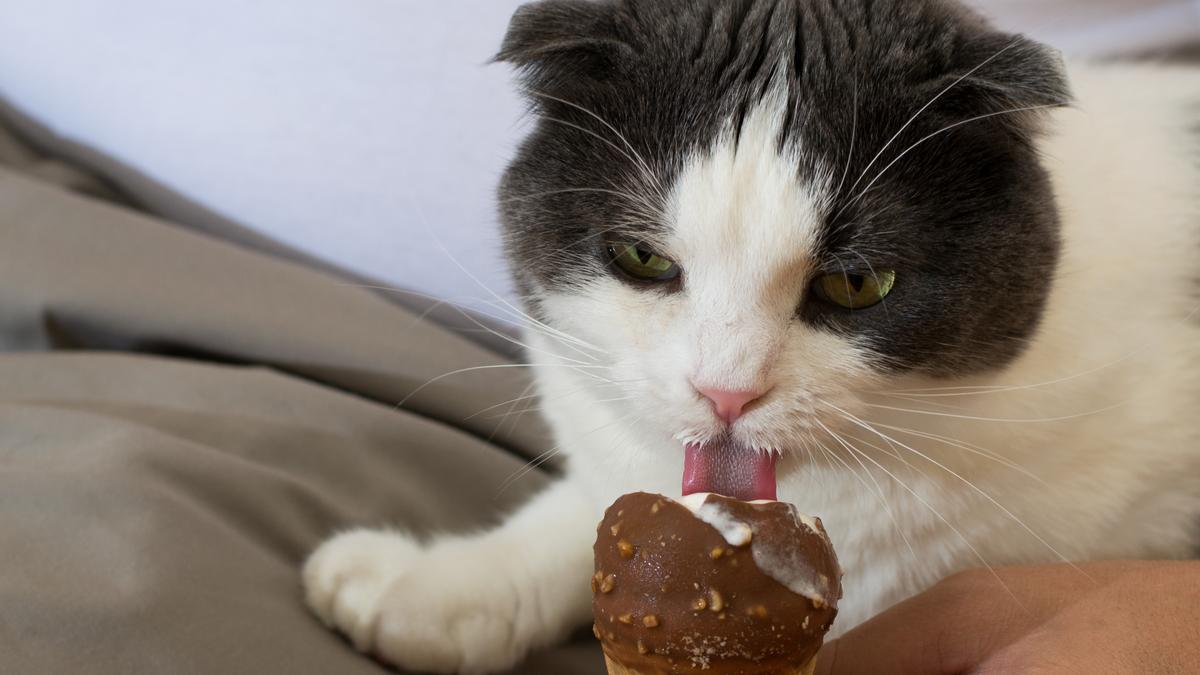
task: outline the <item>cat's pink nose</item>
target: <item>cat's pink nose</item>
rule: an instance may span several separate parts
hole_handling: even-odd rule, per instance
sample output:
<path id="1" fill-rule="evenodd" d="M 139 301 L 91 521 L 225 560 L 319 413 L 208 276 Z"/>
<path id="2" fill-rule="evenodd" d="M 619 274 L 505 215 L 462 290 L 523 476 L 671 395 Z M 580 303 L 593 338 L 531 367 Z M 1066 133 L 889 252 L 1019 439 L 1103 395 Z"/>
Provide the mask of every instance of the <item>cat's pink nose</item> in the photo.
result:
<path id="1" fill-rule="evenodd" d="M 765 392 L 757 391 L 730 391 L 708 388 L 701 388 L 697 390 L 712 402 L 714 411 L 716 415 L 730 425 L 734 424 L 737 420 L 741 418 L 746 407 L 763 396 Z"/>

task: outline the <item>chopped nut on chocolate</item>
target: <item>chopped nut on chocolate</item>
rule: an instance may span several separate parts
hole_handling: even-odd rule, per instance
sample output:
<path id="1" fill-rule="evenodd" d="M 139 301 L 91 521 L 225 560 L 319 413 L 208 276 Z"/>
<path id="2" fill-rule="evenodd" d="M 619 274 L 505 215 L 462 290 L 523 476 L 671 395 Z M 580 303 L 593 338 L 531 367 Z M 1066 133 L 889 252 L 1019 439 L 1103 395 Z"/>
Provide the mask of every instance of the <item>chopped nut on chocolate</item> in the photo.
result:
<path id="1" fill-rule="evenodd" d="M 716 612 L 720 612 L 724 609 L 725 605 L 724 599 L 720 592 L 714 589 L 709 592 L 709 603 L 711 611 Z"/>
<path id="2" fill-rule="evenodd" d="M 622 523 L 618 522 L 617 524 L 613 525 L 610 529 L 612 536 L 615 537 L 619 536 L 620 531 Z"/>
<path id="3" fill-rule="evenodd" d="M 622 623 L 628 625 L 632 625 L 633 621 L 633 617 L 631 613 L 625 613 L 618 617 L 618 620 Z"/>
<path id="4" fill-rule="evenodd" d="M 655 615 L 651 614 L 644 617 L 643 622 L 644 626 L 648 628 L 655 628 L 659 626 L 659 618 Z"/>
<path id="5" fill-rule="evenodd" d="M 627 559 L 633 558 L 635 551 L 634 547 L 628 540 L 620 540 L 617 545 L 618 550 L 622 558 Z"/>
<path id="6" fill-rule="evenodd" d="M 645 655 L 649 653 L 649 649 L 647 648 L 645 644 L 642 640 L 638 640 L 637 644 L 638 654 Z"/>
<path id="7" fill-rule="evenodd" d="M 762 619 L 768 616 L 767 608 L 763 605 L 759 604 L 749 608 L 745 611 L 747 615 Z"/>
<path id="8" fill-rule="evenodd" d="M 698 598 L 692 603 L 691 608 L 695 611 L 702 611 L 707 609 L 708 604 L 706 598 Z"/>
<path id="9" fill-rule="evenodd" d="M 604 594 L 607 594 L 612 592 L 615 586 L 615 575 L 609 573 L 599 585 L 599 591 Z"/>
<path id="10" fill-rule="evenodd" d="M 725 549 L 721 547 L 716 547 L 710 552 L 710 557 L 714 560 L 719 560 L 725 553 Z"/>

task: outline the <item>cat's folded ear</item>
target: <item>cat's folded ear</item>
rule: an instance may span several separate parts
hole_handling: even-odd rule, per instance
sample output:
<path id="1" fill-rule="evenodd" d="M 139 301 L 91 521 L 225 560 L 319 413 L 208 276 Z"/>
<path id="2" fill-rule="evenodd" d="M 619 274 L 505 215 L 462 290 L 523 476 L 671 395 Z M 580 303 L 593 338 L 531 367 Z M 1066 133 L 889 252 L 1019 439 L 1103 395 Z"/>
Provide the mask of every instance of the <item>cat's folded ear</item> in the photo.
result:
<path id="1" fill-rule="evenodd" d="M 520 7 L 511 20 L 506 37 L 494 60 L 514 64 L 521 70 L 527 87 L 536 90 L 560 89 L 571 84 L 610 79 L 617 71 L 621 60 L 632 54 L 632 48 L 621 38 L 616 19 L 616 7 L 609 0 L 539 0 Z"/>
<path id="2" fill-rule="evenodd" d="M 1019 35 L 991 32 L 963 44 L 955 56 L 953 68 L 936 86 L 953 86 L 953 90 L 947 92 L 950 99 L 958 101 L 982 115 L 994 115 L 1001 121 L 1027 119 L 1036 112 L 1069 105 L 1072 97 L 1063 59 L 1058 51 Z"/>

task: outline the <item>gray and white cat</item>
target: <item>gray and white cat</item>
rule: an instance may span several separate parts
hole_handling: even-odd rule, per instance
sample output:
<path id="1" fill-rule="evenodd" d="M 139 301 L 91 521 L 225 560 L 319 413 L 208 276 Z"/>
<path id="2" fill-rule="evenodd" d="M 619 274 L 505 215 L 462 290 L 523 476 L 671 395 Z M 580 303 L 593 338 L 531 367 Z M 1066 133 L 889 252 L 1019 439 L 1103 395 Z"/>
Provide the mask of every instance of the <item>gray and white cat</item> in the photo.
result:
<path id="1" fill-rule="evenodd" d="M 502 209 L 510 258 L 528 314 L 540 395 L 567 462 L 567 476 L 492 533 L 419 544 L 400 533 L 357 531 L 333 539 L 312 555 L 304 574 L 313 610 L 363 648 L 414 671 L 479 673 L 502 670 L 589 620 L 590 542 L 604 506 L 630 491 L 717 491 L 745 498 L 775 496 L 823 517 L 844 564 L 846 593 L 836 630 L 843 631 L 963 568 L 1068 560 L 1187 557 L 1200 541 L 1200 114 L 1200 71 L 1156 66 L 1061 64 L 1051 51 L 1020 37 L 999 33 L 962 6 L 937 0 L 543 0 L 518 11 L 498 59 L 517 65 L 539 121 L 503 180 Z"/>

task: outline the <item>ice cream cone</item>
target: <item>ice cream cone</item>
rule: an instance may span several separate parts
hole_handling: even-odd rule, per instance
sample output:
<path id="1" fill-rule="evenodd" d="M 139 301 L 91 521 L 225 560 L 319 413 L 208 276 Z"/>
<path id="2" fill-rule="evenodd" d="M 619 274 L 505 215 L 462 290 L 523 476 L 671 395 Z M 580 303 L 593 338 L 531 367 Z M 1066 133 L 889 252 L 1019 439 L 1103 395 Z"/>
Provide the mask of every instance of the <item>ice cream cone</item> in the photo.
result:
<path id="1" fill-rule="evenodd" d="M 614 661 L 609 657 L 606 656 L 606 662 L 609 675 L 652 675 L 649 673 L 644 673 L 624 666 Z M 806 666 L 799 669 L 787 672 L 781 672 L 775 675 L 813 675 L 815 669 L 816 661 L 815 659 Z"/>

